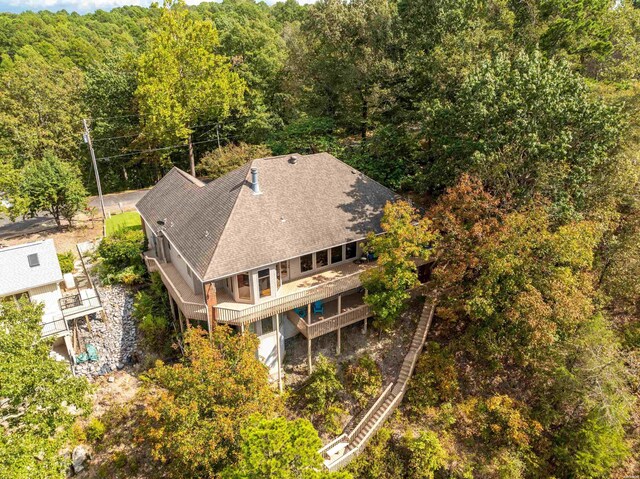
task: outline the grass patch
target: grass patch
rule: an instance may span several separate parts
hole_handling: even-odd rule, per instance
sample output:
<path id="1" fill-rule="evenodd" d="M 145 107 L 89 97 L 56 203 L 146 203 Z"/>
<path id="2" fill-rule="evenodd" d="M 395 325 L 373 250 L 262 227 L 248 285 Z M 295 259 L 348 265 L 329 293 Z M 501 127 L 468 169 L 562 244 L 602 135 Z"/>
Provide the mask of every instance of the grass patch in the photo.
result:
<path id="1" fill-rule="evenodd" d="M 106 220 L 106 232 L 107 236 L 113 235 L 116 231 L 123 230 L 141 230 L 141 219 L 139 213 L 134 211 L 113 215 Z"/>

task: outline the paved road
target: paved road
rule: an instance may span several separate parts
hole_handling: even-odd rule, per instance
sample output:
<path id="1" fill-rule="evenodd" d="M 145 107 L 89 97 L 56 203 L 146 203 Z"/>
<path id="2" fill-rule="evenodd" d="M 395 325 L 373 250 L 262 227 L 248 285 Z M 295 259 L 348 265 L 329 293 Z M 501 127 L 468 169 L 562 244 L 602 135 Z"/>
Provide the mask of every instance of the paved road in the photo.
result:
<path id="1" fill-rule="evenodd" d="M 146 193 L 149 189 L 143 189 L 141 190 L 132 190 L 124 192 L 104 195 L 105 210 L 106 209 L 108 213 L 116 213 L 122 211 L 130 210 L 134 209 L 135 205 Z M 100 204 L 98 196 L 94 196 L 89 198 L 89 205 L 100 210 Z"/>
<path id="2" fill-rule="evenodd" d="M 13 237 L 36 233 L 42 231 L 56 227 L 55 221 L 48 215 L 42 212 L 39 216 L 25 220 L 18 218 L 15 222 L 11 222 L 9 219 L 0 217 L 0 239 L 8 239 Z M 105 208 L 108 213 L 117 213 L 121 211 L 133 210 L 138 200 L 141 199 L 148 190 L 133 190 L 120 193 L 116 193 L 104 195 Z M 96 208 L 100 214 L 100 205 L 98 197 L 89 197 L 88 205 Z"/>

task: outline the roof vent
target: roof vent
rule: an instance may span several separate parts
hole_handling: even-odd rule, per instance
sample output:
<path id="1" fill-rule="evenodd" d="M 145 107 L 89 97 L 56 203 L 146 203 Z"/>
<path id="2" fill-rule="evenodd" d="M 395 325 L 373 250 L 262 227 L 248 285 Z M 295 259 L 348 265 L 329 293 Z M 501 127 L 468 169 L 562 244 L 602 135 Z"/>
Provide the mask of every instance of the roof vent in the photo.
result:
<path id="1" fill-rule="evenodd" d="M 297 164 L 298 160 L 298 156 L 294 155 L 292 155 L 289 159 L 289 163 L 292 164 Z"/>
<path id="2" fill-rule="evenodd" d="M 258 180 L 258 171 L 257 167 L 252 167 L 251 169 L 252 183 L 251 188 L 252 186 L 253 194 L 256 195 L 262 194 L 261 193 Z"/>

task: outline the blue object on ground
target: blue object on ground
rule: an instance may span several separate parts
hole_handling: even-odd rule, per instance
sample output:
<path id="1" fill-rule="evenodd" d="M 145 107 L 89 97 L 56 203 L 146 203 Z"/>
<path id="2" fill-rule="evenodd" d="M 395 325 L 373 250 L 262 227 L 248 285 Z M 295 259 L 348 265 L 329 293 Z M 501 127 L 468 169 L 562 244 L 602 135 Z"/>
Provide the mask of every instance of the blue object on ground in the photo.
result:
<path id="1" fill-rule="evenodd" d="M 94 345 L 90 344 L 87 344 L 86 348 L 86 352 L 88 356 L 88 360 L 91 361 L 97 361 L 98 359 L 98 355 L 97 350 Z"/>

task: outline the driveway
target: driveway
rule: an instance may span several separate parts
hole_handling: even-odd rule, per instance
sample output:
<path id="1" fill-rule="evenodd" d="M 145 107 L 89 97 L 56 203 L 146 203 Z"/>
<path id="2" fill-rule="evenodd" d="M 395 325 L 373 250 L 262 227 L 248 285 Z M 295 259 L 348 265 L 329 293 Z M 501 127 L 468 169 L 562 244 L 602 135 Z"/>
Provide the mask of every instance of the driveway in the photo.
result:
<path id="1" fill-rule="evenodd" d="M 23 220 L 19 217 L 15 222 L 11 222 L 8 218 L 0 217 L 0 239 L 8 239 L 20 236 L 37 233 L 43 231 L 56 228 L 55 221 L 48 214 L 42 213 L 36 217 Z M 146 193 L 148 189 L 141 190 L 132 190 L 123 192 L 104 195 L 105 210 L 109 213 L 116 213 L 133 210 L 136 204 Z M 97 196 L 93 196 L 88 198 L 88 204 L 97 209 L 98 214 L 100 214 L 100 203 Z"/>

